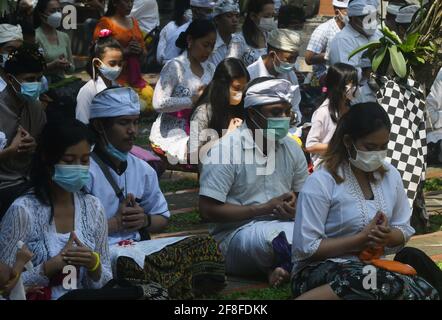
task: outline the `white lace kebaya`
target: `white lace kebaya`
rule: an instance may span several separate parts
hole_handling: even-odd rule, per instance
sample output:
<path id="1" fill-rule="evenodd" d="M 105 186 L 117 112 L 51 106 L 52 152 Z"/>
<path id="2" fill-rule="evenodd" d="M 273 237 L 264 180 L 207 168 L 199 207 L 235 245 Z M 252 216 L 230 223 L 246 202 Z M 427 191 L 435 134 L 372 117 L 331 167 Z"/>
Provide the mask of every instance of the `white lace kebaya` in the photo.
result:
<path id="1" fill-rule="evenodd" d="M 44 274 L 43 266 L 46 261 L 59 254 L 70 236 L 57 233 L 54 220 L 50 222 L 51 208 L 43 204 L 32 194 L 27 194 L 17 199 L 11 206 L 2 220 L 0 227 L 0 260 L 10 266 L 14 264 L 17 251 L 17 244 L 21 239 L 34 255 L 32 259 L 33 269 L 23 272 L 22 279 L 25 286 L 38 286 L 45 287 L 49 286 L 49 280 Z M 96 197 L 79 192 L 74 194 L 75 217 L 74 230 L 78 238 L 83 244 L 99 254 L 102 267 L 101 278 L 96 282 L 89 277 L 85 269 L 81 268 L 77 287 L 98 289 L 112 279 L 112 275 L 107 237 L 107 220 L 103 207 Z M 56 299 L 69 291 L 59 285 L 52 288 L 52 299 Z"/>

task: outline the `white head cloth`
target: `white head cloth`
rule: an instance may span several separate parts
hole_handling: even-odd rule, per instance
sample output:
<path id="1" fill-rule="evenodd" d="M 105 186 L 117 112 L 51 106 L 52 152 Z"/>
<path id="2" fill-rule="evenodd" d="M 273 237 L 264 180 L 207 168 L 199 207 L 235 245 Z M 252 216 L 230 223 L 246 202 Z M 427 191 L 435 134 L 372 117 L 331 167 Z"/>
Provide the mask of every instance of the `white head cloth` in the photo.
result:
<path id="1" fill-rule="evenodd" d="M 348 8 L 348 4 L 350 0 L 333 0 L 332 6 L 333 5 L 334 7 L 343 8 Z"/>
<path id="2" fill-rule="evenodd" d="M 407 24 L 412 22 L 412 19 L 415 14 L 420 8 L 420 6 L 416 5 L 408 5 L 410 6 L 403 7 L 400 9 L 395 19 L 396 23 L 400 23 Z"/>
<path id="3" fill-rule="evenodd" d="M 268 44 L 274 48 L 284 51 L 291 52 L 298 51 L 300 47 L 301 43 L 301 39 L 300 35 L 296 32 L 288 29 L 276 29 L 271 31 L 268 37 Z"/>
<path id="4" fill-rule="evenodd" d="M 23 40 L 23 38 L 22 29 L 20 25 L 2 24 L 0 24 L 0 43 L 5 43 L 10 41 L 19 40 Z"/>
<path id="5" fill-rule="evenodd" d="M 214 8 L 215 4 L 213 0 L 191 0 L 190 3 L 190 5 L 194 7 L 209 8 Z"/>
<path id="6" fill-rule="evenodd" d="M 404 5 L 402 4 L 389 3 L 387 7 L 387 13 L 397 16 L 398 13 L 400 8 Z"/>
<path id="7" fill-rule="evenodd" d="M 247 90 L 244 101 L 244 108 L 255 107 L 282 102 L 286 102 L 291 104 L 295 92 L 299 86 L 295 86 L 290 82 L 286 80 L 282 79 L 269 79 L 269 80 L 253 85 Z"/>
<path id="8" fill-rule="evenodd" d="M 97 94 L 92 101 L 90 108 L 90 119 L 99 118 L 103 118 L 138 115 L 140 114 L 140 104 L 138 95 L 132 88 L 126 87 L 122 87 L 120 88 L 113 88 L 107 89 Z"/>
<path id="9" fill-rule="evenodd" d="M 348 15 L 349 17 L 356 16 L 365 16 L 370 14 L 377 13 L 377 10 L 379 5 L 379 1 L 377 0 L 354 0 L 348 4 Z"/>
<path id="10" fill-rule="evenodd" d="M 231 12 L 240 13 L 239 2 L 238 0 L 218 0 L 215 5 L 214 10 L 214 15 L 215 17 L 222 14 Z"/>

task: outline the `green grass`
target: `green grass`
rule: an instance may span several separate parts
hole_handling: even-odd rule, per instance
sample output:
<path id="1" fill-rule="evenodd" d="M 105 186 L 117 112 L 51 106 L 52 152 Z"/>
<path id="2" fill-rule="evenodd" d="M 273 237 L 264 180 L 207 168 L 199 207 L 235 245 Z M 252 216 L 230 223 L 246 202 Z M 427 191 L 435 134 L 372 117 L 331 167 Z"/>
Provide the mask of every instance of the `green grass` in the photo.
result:
<path id="1" fill-rule="evenodd" d="M 430 219 L 430 232 L 434 232 L 442 230 L 442 215 L 431 215 L 429 219 Z"/>
<path id="2" fill-rule="evenodd" d="M 442 261 L 437 263 L 438 267 L 442 270 Z"/>
<path id="3" fill-rule="evenodd" d="M 199 215 L 198 211 L 194 211 L 189 213 L 183 213 L 172 215 L 169 220 L 169 224 L 165 232 L 177 232 L 195 229 L 199 227 L 203 224 Z"/>
<path id="4" fill-rule="evenodd" d="M 292 298 L 291 290 L 289 284 L 286 285 L 279 288 L 272 288 L 254 289 L 243 292 L 237 292 L 225 295 L 220 295 L 216 296 L 216 299 L 223 300 L 242 300 L 240 299 L 249 300 L 287 300 Z"/>
<path id="5" fill-rule="evenodd" d="M 198 188 L 199 184 L 198 180 L 189 178 L 185 178 L 180 180 L 174 181 L 160 181 L 160 187 L 163 193 L 170 192 L 175 192 L 181 190 Z"/>
<path id="6" fill-rule="evenodd" d="M 442 191 L 442 179 L 440 178 L 433 178 L 425 181 L 424 187 L 424 191 L 426 192 L 435 191 Z"/>

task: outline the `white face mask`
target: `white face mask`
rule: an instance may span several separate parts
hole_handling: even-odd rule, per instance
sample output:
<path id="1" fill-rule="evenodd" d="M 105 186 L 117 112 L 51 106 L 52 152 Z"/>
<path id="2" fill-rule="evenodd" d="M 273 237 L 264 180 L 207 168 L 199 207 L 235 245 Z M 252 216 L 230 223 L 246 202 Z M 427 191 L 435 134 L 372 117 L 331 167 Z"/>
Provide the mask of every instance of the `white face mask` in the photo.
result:
<path id="1" fill-rule="evenodd" d="M 258 26 L 261 31 L 265 32 L 269 32 L 273 30 L 277 29 L 278 25 L 278 21 L 274 18 L 261 18 L 260 21 L 259 26 Z"/>
<path id="2" fill-rule="evenodd" d="M 100 59 L 97 58 L 93 60 L 95 60 L 100 62 L 101 64 L 98 68 L 98 69 L 103 77 L 104 76 L 107 79 L 113 81 L 115 81 L 119 76 L 121 74 L 122 68 L 117 66 L 113 67 L 110 67 L 103 63 Z"/>
<path id="3" fill-rule="evenodd" d="M 58 28 L 61 24 L 62 17 L 62 13 L 60 12 L 57 12 L 53 13 L 47 17 L 47 23 L 54 28 Z"/>
<path id="4" fill-rule="evenodd" d="M 242 100 L 243 93 L 240 91 L 231 91 L 230 101 L 230 105 L 232 106 L 236 106 L 240 104 Z"/>
<path id="5" fill-rule="evenodd" d="M 360 92 L 358 86 L 346 85 L 346 98 L 350 101 L 352 101 L 358 98 Z"/>
<path id="6" fill-rule="evenodd" d="M 382 166 L 384 161 L 387 156 L 387 150 L 375 151 L 359 151 L 353 144 L 353 146 L 357 153 L 355 160 L 350 156 L 349 160 L 352 165 L 361 170 L 365 172 L 373 172 Z"/>
<path id="7" fill-rule="evenodd" d="M 187 9 L 184 13 L 184 17 L 186 21 L 192 21 L 192 11 L 191 9 Z"/>

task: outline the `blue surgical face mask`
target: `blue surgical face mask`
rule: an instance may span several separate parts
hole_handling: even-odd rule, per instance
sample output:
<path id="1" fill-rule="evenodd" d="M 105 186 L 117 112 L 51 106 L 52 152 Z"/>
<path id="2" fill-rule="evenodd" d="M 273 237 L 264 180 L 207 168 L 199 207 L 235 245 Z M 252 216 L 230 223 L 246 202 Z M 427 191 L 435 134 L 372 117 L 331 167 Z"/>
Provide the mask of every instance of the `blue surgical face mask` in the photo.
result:
<path id="1" fill-rule="evenodd" d="M 290 117 L 275 117 L 267 118 L 263 115 L 257 110 L 255 110 L 262 118 L 266 120 L 266 128 L 262 128 L 264 135 L 267 139 L 274 140 L 278 141 L 286 137 L 288 133 L 290 125 Z M 256 126 L 256 121 L 255 124 Z"/>
<path id="2" fill-rule="evenodd" d="M 289 73 L 293 71 L 295 67 L 295 63 L 291 64 L 293 63 L 284 62 L 280 60 L 276 53 L 275 52 L 276 60 L 277 58 L 279 64 L 277 64 L 274 62 L 273 62 L 275 70 L 277 73 L 282 74 Z"/>
<path id="3" fill-rule="evenodd" d="M 38 99 L 42 91 L 42 83 L 40 82 L 25 82 L 21 84 L 21 94 L 26 98 L 34 101 Z"/>
<path id="4" fill-rule="evenodd" d="M 78 192 L 89 182 L 90 178 L 89 170 L 89 166 L 79 165 L 65 165 L 57 164 L 55 166 L 55 170 L 52 180 L 62 188 L 69 192 Z"/>
<path id="5" fill-rule="evenodd" d="M 113 144 L 108 143 L 105 148 L 105 150 L 109 155 L 122 162 L 123 162 L 127 161 L 128 153 L 122 152 L 120 151 L 112 145 Z"/>

